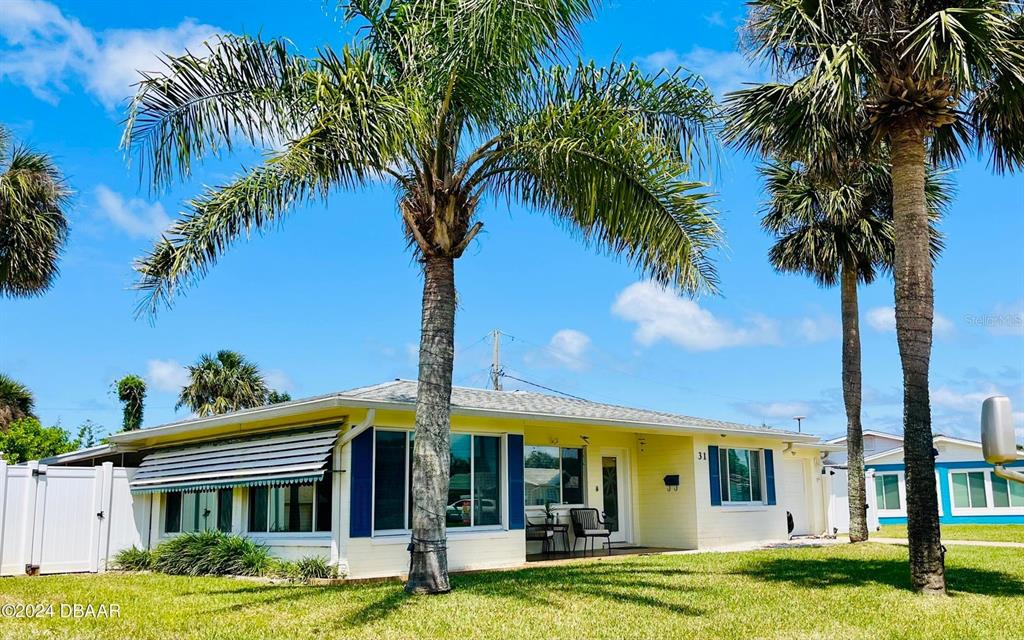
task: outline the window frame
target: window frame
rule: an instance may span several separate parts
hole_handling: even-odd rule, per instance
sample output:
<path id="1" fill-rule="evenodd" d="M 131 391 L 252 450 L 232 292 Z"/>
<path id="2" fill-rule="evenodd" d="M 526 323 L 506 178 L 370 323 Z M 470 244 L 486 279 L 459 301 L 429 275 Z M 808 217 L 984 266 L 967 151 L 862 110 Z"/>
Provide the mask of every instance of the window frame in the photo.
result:
<path id="1" fill-rule="evenodd" d="M 411 531 L 411 521 L 410 502 L 411 498 L 412 448 L 410 444 L 414 431 L 410 429 L 397 427 L 374 427 L 372 454 L 371 495 L 371 537 L 392 537 L 409 535 Z M 377 453 L 377 436 L 378 432 L 399 432 L 405 434 L 405 471 L 408 475 L 404 478 L 403 489 L 403 518 L 408 527 L 400 529 L 376 529 L 377 509 L 376 499 Z M 449 535 L 463 532 L 486 531 L 507 531 L 508 496 L 507 489 L 508 470 L 507 453 L 507 434 L 502 433 L 471 431 L 452 431 L 451 435 L 468 435 L 472 437 L 490 437 L 498 439 L 498 492 L 500 503 L 499 523 L 494 525 L 472 525 L 465 527 L 446 528 Z M 475 494 L 475 468 L 476 464 L 475 443 L 471 438 L 470 447 L 470 499 L 472 504 Z M 475 517 L 471 507 L 471 523 Z"/>
<path id="2" fill-rule="evenodd" d="M 871 491 L 876 492 L 874 484 L 880 476 L 895 476 L 897 480 L 897 489 L 899 504 L 899 508 L 893 509 L 888 509 L 877 503 L 877 492 L 876 495 L 876 507 L 879 517 L 902 517 L 906 515 L 906 500 L 905 471 L 875 471 Z"/>
<path id="3" fill-rule="evenodd" d="M 726 483 L 726 491 L 720 497 L 721 506 L 728 507 L 738 507 L 767 506 L 767 490 L 764 448 L 731 447 L 719 446 L 719 488 L 721 493 L 722 478 Z M 728 454 L 729 450 L 746 451 L 757 451 L 759 456 L 759 469 L 761 496 L 761 500 L 735 501 L 729 499 L 728 464 Z M 723 454 L 726 460 L 726 468 L 722 468 L 721 461 Z M 751 486 L 754 478 L 751 474 Z"/>
<path id="4" fill-rule="evenodd" d="M 232 508 L 229 520 L 233 523 L 233 513 L 235 497 L 232 487 L 221 487 L 200 491 L 169 491 L 160 493 L 160 537 L 176 536 L 185 533 L 190 533 L 206 531 L 221 531 L 225 533 L 233 533 L 231 528 L 225 531 L 219 527 L 221 514 L 220 496 L 222 491 L 230 491 Z M 205 529 L 183 530 L 186 514 L 184 507 L 184 495 L 189 494 L 203 495 L 208 493 L 213 495 L 211 512 L 206 521 L 214 525 Z M 167 512 L 169 504 L 168 496 L 173 494 L 179 496 L 178 519 L 178 526 L 176 531 L 167 531 Z"/>
<path id="5" fill-rule="evenodd" d="M 949 468 L 947 483 L 952 516 L 976 516 L 980 515 L 993 516 L 1001 516 L 1024 515 L 1024 506 L 1017 506 L 999 507 L 995 506 L 992 478 L 995 470 L 991 467 L 968 467 L 963 468 Z M 955 502 L 953 477 L 957 474 L 979 473 L 983 473 L 986 502 L 986 507 L 958 507 Z"/>
<path id="6" fill-rule="evenodd" d="M 281 485 L 266 486 L 267 492 L 267 530 L 253 529 L 250 514 L 250 506 L 254 487 L 246 487 L 243 511 L 244 529 L 245 533 L 253 534 L 260 537 L 277 538 L 288 538 L 297 536 L 308 537 L 322 537 L 331 535 L 333 530 L 317 530 L 318 503 L 319 487 L 320 482 L 333 483 L 333 472 L 328 468 L 324 473 L 322 480 L 302 483 L 292 483 Z M 303 485 L 312 483 L 313 489 L 311 520 L 312 529 L 308 531 L 269 531 L 270 521 L 270 503 L 273 488 L 288 488 L 294 485 Z M 332 511 L 331 521 L 333 524 L 333 510 L 338 503 L 332 485 L 330 506 Z"/>
<path id="7" fill-rule="evenodd" d="M 563 508 L 586 507 L 588 467 L 587 447 L 563 447 L 557 444 L 534 444 L 524 443 L 524 452 L 523 456 L 524 466 L 524 503 L 525 509 L 544 510 L 544 505 L 533 505 L 525 504 L 525 473 L 527 456 L 526 449 L 531 447 L 538 448 L 553 448 L 558 450 L 559 502 L 551 503 L 553 508 Z M 563 467 L 563 450 L 577 450 L 581 452 L 580 465 L 580 492 L 585 502 L 565 502 L 564 498 Z"/>

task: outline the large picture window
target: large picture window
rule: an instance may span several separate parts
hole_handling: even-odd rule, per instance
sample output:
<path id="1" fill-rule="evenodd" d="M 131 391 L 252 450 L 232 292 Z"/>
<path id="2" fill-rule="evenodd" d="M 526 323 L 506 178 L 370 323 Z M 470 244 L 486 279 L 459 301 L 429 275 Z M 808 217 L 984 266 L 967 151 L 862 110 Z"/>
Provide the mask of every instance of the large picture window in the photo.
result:
<path id="1" fill-rule="evenodd" d="M 331 531 L 332 474 L 326 472 L 324 477 L 317 482 L 268 487 L 264 486 L 251 487 L 249 491 L 248 510 L 249 532 L 279 532 L 296 533 L 327 532 Z"/>
<path id="2" fill-rule="evenodd" d="M 993 506 L 997 508 L 1024 508 L 1024 483 L 1011 481 L 993 474 L 992 473 L 991 478 L 993 501 Z"/>
<path id="3" fill-rule="evenodd" d="M 454 433 L 450 436 L 450 475 L 446 508 L 446 527 L 453 528 L 501 525 L 501 437 Z M 411 528 L 412 512 L 411 484 L 414 437 L 413 432 L 381 430 L 375 432 L 374 455 L 374 530 L 378 532 L 403 531 Z"/>
<path id="4" fill-rule="evenodd" d="M 972 472 L 952 473 L 953 497 L 953 507 L 960 509 L 979 509 L 988 507 L 985 485 L 985 471 L 972 471 Z"/>
<path id="5" fill-rule="evenodd" d="M 876 474 L 874 477 L 877 510 L 901 510 L 901 505 L 899 487 L 899 474 Z"/>
<path id="6" fill-rule="evenodd" d="M 719 448 L 719 456 L 721 497 L 723 503 L 763 503 L 762 486 L 761 450 L 745 449 Z"/>
<path id="7" fill-rule="evenodd" d="M 583 489 L 585 485 L 584 470 L 584 450 L 580 448 L 562 448 L 550 446 L 525 446 L 524 451 L 524 460 L 525 502 L 526 506 L 541 506 L 548 503 L 559 504 L 583 504 Z"/>
<path id="8" fill-rule="evenodd" d="M 232 489 L 228 488 L 214 491 L 189 493 L 173 492 L 164 494 L 164 533 L 198 532 L 217 529 L 226 532 L 231 531 L 232 505 Z"/>

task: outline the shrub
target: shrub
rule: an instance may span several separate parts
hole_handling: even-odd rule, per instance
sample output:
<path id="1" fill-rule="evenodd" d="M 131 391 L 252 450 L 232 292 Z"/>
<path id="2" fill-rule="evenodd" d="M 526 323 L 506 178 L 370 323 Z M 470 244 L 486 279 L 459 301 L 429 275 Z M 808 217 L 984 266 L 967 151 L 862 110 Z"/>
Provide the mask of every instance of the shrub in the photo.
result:
<path id="1" fill-rule="evenodd" d="M 116 568 L 125 571 L 143 571 L 148 570 L 152 567 L 154 554 L 149 550 L 139 548 L 133 545 L 132 547 L 122 550 L 114 556 L 113 563 Z"/>
<path id="2" fill-rule="evenodd" d="M 154 553 L 153 568 L 160 572 L 177 575 L 262 575 L 270 567 L 270 558 L 267 548 L 245 537 L 227 534 L 217 531 L 207 531 L 192 533 L 185 533 L 159 544 Z"/>
<path id="3" fill-rule="evenodd" d="M 330 565 L 328 560 L 321 556 L 315 555 L 305 557 L 300 559 L 295 563 L 297 567 L 299 577 L 304 581 L 320 578 L 332 578 L 337 576 L 336 567 Z"/>

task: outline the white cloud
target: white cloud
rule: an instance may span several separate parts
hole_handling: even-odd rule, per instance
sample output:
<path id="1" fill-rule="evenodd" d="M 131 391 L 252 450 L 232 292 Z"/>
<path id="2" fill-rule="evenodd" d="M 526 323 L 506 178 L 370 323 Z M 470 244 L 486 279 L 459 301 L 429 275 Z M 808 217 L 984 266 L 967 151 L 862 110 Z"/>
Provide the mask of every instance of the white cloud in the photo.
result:
<path id="1" fill-rule="evenodd" d="M 147 373 L 146 378 L 150 386 L 160 391 L 179 393 L 182 387 L 189 383 L 189 376 L 187 368 L 174 360 L 164 360 L 155 359 L 147 361 Z"/>
<path id="2" fill-rule="evenodd" d="M 551 338 L 547 347 L 547 351 L 557 363 L 571 370 L 580 371 L 587 368 L 586 354 L 590 347 L 592 341 L 585 333 L 572 329 L 562 329 L 555 333 Z"/>
<path id="3" fill-rule="evenodd" d="M 100 212 L 116 226 L 132 237 L 149 238 L 157 237 L 170 226 L 171 221 L 160 203 L 150 203 L 138 198 L 126 199 L 103 184 L 96 187 L 96 197 Z"/>
<path id="4" fill-rule="evenodd" d="M 868 324 L 874 329 L 881 332 L 896 332 L 896 324 L 895 311 L 894 307 L 878 307 L 872 309 L 867 312 L 866 317 Z M 955 325 L 948 318 L 936 312 L 933 319 L 933 332 L 936 337 L 948 337 L 955 331 Z"/>
<path id="5" fill-rule="evenodd" d="M 658 51 L 639 59 L 640 64 L 650 72 L 656 72 L 665 69 L 672 71 L 681 66 L 688 70 L 699 74 L 716 93 L 720 95 L 743 88 L 745 84 L 760 82 L 765 79 L 765 73 L 757 63 L 751 61 L 741 53 L 735 50 L 725 51 L 695 46 L 683 55 L 672 49 Z"/>
<path id="6" fill-rule="evenodd" d="M 964 392 L 945 386 L 932 389 L 930 396 L 931 402 L 933 406 L 959 412 L 980 414 L 983 401 L 991 396 L 1004 395 L 999 389 L 993 386 L 989 386 L 977 391 Z"/>
<path id="7" fill-rule="evenodd" d="M 772 403 L 747 403 L 739 405 L 742 410 L 753 416 L 761 418 L 784 419 L 791 419 L 797 416 L 802 416 L 806 417 L 812 413 L 812 409 L 809 404 L 801 402 L 774 402 Z"/>
<path id="8" fill-rule="evenodd" d="M 6 78 L 27 87 L 39 98 L 55 104 L 61 94 L 67 92 L 69 79 L 74 78 L 110 110 L 133 93 L 132 85 L 141 79 L 138 70 L 159 70 L 158 55 L 163 54 L 180 54 L 187 49 L 198 49 L 204 41 L 223 30 L 186 18 L 175 27 L 151 29 L 113 29 L 94 33 L 74 18 L 66 16 L 53 4 L 39 0 L 6 0 L 0 19 L 0 37 L 12 48 L 0 54 L 0 79 Z"/>
<path id="9" fill-rule="evenodd" d="M 778 328 L 773 320 L 760 316 L 751 317 L 743 326 L 737 326 L 726 320 L 719 319 L 696 303 L 652 282 L 639 282 L 631 285 L 618 294 L 611 311 L 617 316 L 637 324 L 634 338 L 643 345 L 649 346 L 663 339 L 685 348 L 698 351 L 711 350 L 746 345 L 779 344 Z"/>
<path id="10" fill-rule="evenodd" d="M 711 13 L 703 15 L 704 20 L 710 25 L 718 27 L 724 27 L 726 23 L 721 11 L 715 11 Z"/>
<path id="11" fill-rule="evenodd" d="M 797 332 L 808 342 L 819 342 L 829 340 L 836 337 L 841 336 L 841 324 L 832 317 L 823 315 L 812 318 L 801 318 L 797 325 Z"/>
<path id="12" fill-rule="evenodd" d="M 271 389 L 279 391 L 294 391 L 294 384 L 284 371 L 277 369 L 263 370 L 263 377 L 266 383 Z"/>

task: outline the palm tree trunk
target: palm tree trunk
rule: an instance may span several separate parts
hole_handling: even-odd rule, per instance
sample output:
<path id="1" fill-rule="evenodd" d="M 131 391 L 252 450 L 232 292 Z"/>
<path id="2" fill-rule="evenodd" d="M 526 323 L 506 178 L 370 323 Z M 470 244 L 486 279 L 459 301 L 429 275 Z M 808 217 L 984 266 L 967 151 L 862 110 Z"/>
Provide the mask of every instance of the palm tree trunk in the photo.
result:
<path id="1" fill-rule="evenodd" d="M 843 395 L 847 417 L 848 483 L 849 513 L 849 537 L 851 542 L 862 542 L 867 540 L 869 535 L 867 526 L 863 439 L 861 419 L 862 393 L 861 346 L 859 326 L 858 273 L 855 265 L 843 264 L 841 276 L 841 306 L 843 341 L 842 363 Z"/>
<path id="2" fill-rule="evenodd" d="M 456 301 L 453 258 L 443 256 L 431 256 L 424 259 L 424 279 L 413 463 L 413 509 L 410 571 L 406 588 L 407 593 L 444 593 L 450 591 L 445 542 L 446 534 L 445 519 L 450 469 L 450 410 L 454 349 L 454 329 Z"/>
<path id="3" fill-rule="evenodd" d="M 914 588 L 922 593 L 945 594 L 944 557 L 940 536 L 929 397 L 929 371 L 933 324 L 934 300 L 928 218 L 925 191 L 926 160 L 924 131 L 910 122 L 892 129 L 892 172 L 895 243 L 895 292 L 897 336 L 904 377 L 904 447 L 910 569 Z"/>

